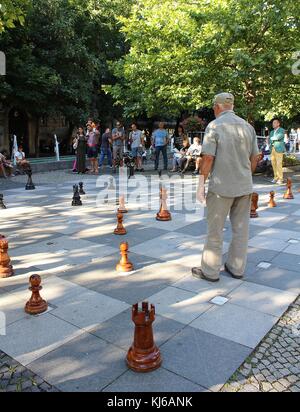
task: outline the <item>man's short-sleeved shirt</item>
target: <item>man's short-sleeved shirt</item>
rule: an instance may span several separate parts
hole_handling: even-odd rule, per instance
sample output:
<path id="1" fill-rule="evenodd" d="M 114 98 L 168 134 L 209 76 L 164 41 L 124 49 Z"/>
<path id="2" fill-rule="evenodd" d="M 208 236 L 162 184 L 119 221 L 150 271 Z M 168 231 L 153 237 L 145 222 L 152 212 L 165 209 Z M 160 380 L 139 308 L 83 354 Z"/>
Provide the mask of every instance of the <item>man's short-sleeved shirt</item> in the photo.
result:
<path id="1" fill-rule="evenodd" d="M 131 148 L 137 148 L 141 146 L 142 132 L 141 130 L 131 131 L 131 137 L 132 141 Z"/>
<path id="2" fill-rule="evenodd" d="M 243 119 L 237 116 L 231 109 L 224 112 L 215 120 L 208 125 L 205 135 L 202 147 L 202 155 L 211 155 L 215 157 L 209 183 L 209 191 L 224 197 L 238 197 L 253 193 L 253 184 L 250 158 L 259 154 L 256 132 L 252 126 Z"/>
<path id="3" fill-rule="evenodd" d="M 118 147 L 123 145 L 124 143 L 125 131 L 123 127 L 119 127 L 121 128 L 114 128 L 112 131 L 112 135 L 113 137 L 118 134 L 121 137 L 117 138 L 119 139 L 113 140 L 113 147 Z M 121 139 L 122 137 L 123 139 L 123 140 Z"/>
<path id="4" fill-rule="evenodd" d="M 157 129 L 153 134 L 153 140 L 156 147 L 165 146 L 167 143 L 168 134 L 167 130 L 163 129 Z"/>

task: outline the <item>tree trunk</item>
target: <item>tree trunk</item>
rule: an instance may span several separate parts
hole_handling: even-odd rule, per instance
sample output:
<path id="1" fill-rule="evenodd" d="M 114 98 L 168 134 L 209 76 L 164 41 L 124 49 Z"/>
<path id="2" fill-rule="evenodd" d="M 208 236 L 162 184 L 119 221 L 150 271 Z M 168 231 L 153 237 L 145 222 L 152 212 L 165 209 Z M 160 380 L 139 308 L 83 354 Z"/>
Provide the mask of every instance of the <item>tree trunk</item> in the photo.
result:
<path id="1" fill-rule="evenodd" d="M 254 108 L 255 104 L 256 96 L 255 90 L 253 88 L 253 84 L 252 80 L 246 80 L 245 83 L 246 88 L 245 97 L 247 104 L 247 120 L 250 124 L 254 126 L 255 119 L 254 118 L 254 114 L 255 110 Z"/>
<path id="2" fill-rule="evenodd" d="M 35 156 L 36 158 L 39 157 L 40 153 L 39 146 L 39 141 L 40 123 L 40 116 L 37 116 L 36 119 L 36 123 L 35 140 Z"/>

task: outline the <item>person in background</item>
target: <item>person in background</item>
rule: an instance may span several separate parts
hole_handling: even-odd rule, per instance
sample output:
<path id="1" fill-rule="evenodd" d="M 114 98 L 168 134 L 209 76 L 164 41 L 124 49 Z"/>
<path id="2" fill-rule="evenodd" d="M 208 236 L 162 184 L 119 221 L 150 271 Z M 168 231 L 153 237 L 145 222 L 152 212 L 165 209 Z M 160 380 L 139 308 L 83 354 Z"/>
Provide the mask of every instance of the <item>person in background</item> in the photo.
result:
<path id="1" fill-rule="evenodd" d="M 106 156 L 108 160 L 108 164 L 112 169 L 112 153 L 111 151 L 112 137 L 111 133 L 110 128 L 107 128 L 102 136 L 101 142 L 99 166 L 101 169 L 105 158 Z"/>
<path id="2" fill-rule="evenodd" d="M 296 152 L 297 138 L 297 133 L 295 129 L 293 128 L 292 128 L 289 136 L 290 140 L 290 144 L 289 151 L 290 153 L 294 153 Z"/>
<path id="3" fill-rule="evenodd" d="M 132 155 L 135 160 L 136 166 L 136 171 L 141 172 L 145 171 L 142 167 L 142 158 L 144 143 L 144 137 L 142 131 L 138 129 L 137 125 L 136 123 L 132 123 L 132 127 L 131 125 L 132 130 L 129 135 L 129 140 L 131 144 L 131 149 Z"/>
<path id="4" fill-rule="evenodd" d="M 87 136 L 85 135 L 83 127 L 79 127 L 78 130 L 76 139 L 77 143 L 77 147 L 76 152 L 77 157 L 76 160 L 77 160 L 76 164 L 78 174 L 84 174 L 86 171 L 86 163 L 87 143 Z"/>
<path id="5" fill-rule="evenodd" d="M 97 159 L 98 155 L 99 132 L 94 128 L 92 124 L 89 124 L 87 128 L 87 136 L 86 134 L 87 140 L 87 144 L 88 148 L 87 152 L 91 167 L 90 172 L 91 173 L 98 174 L 98 163 Z"/>
<path id="6" fill-rule="evenodd" d="M 30 165 L 28 161 L 26 160 L 24 150 L 23 152 L 23 147 L 21 144 L 18 148 L 18 151 L 14 154 L 15 158 L 17 167 L 23 172 L 26 172 L 26 170 L 30 169 Z"/>
<path id="7" fill-rule="evenodd" d="M 165 126 L 164 122 L 160 122 L 159 124 L 159 128 L 155 130 L 153 134 L 152 135 L 152 145 L 154 146 L 155 150 L 155 170 L 158 170 L 160 153 L 162 153 L 164 162 L 164 170 L 168 170 L 168 164 L 167 149 L 168 141 L 169 141 L 168 137 L 168 133 L 166 129 L 165 130 Z"/>
<path id="8" fill-rule="evenodd" d="M 274 178 L 271 183 L 283 184 L 283 154 L 285 150 L 284 138 L 285 130 L 279 126 L 281 126 L 281 121 L 277 118 L 273 118 L 273 129 L 270 134 L 270 141 L 272 149 L 271 152 L 271 160 L 274 174 Z"/>
<path id="9" fill-rule="evenodd" d="M 123 166 L 124 144 L 124 143 L 126 139 L 125 130 L 121 122 L 117 120 L 116 126 L 112 131 L 113 156 L 113 162 L 114 170 L 115 170 L 118 163 L 121 168 Z"/>
<path id="10" fill-rule="evenodd" d="M 190 146 L 186 154 L 185 158 L 186 160 L 184 170 L 183 168 L 182 173 L 185 173 L 188 168 L 191 161 L 194 160 L 195 162 L 195 170 L 192 175 L 198 175 L 200 171 L 202 159 L 201 158 L 202 147 L 200 138 L 199 137 L 195 137 L 194 139 L 194 143 Z"/>
<path id="11" fill-rule="evenodd" d="M 13 166 L 9 160 L 7 158 L 7 152 L 3 150 L 4 151 L 0 152 L 0 170 L 4 178 L 10 177 L 14 175 L 12 173 L 13 171 Z"/>
<path id="12" fill-rule="evenodd" d="M 185 157 L 190 146 L 189 140 L 187 136 L 183 141 L 182 146 L 182 147 L 179 151 L 176 147 L 175 149 L 173 161 L 173 169 L 171 170 L 172 172 L 181 171 L 185 162 L 186 157 Z"/>
<path id="13" fill-rule="evenodd" d="M 284 142 L 286 150 L 286 152 L 289 152 L 290 146 L 290 140 L 289 136 L 287 132 L 285 132 L 284 135 Z"/>

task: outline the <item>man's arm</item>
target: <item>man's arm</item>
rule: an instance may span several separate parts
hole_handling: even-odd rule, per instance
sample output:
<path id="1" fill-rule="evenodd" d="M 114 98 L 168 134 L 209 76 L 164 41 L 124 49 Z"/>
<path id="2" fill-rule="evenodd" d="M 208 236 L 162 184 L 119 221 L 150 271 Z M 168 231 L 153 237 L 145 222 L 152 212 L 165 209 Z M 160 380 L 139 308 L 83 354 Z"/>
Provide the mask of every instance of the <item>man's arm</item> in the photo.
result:
<path id="1" fill-rule="evenodd" d="M 254 173 L 257 167 L 257 166 L 259 159 L 259 155 L 253 155 L 253 157 L 252 155 L 250 159 L 251 163 L 251 168 L 252 174 Z"/>
<path id="2" fill-rule="evenodd" d="M 203 155 L 202 162 L 201 170 L 201 174 L 204 178 L 204 183 L 205 183 L 212 169 L 215 157 L 211 155 Z"/>

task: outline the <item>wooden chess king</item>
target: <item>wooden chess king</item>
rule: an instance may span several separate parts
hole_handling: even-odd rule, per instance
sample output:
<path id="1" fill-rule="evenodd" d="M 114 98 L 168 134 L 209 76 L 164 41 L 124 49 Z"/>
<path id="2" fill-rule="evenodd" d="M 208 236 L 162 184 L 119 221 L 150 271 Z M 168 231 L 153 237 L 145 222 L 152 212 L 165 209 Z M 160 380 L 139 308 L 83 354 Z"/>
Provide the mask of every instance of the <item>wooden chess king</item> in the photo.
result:
<path id="1" fill-rule="evenodd" d="M 6 278 L 10 277 L 14 274 L 13 267 L 11 264 L 11 260 L 8 254 L 8 250 L 9 246 L 8 241 L 5 236 L 4 236 L 0 234 L 0 278 Z"/>
<path id="2" fill-rule="evenodd" d="M 30 284 L 29 290 L 33 293 L 32 294 L 30 300 L 26 303 L 25 308 L 25 312 L 31 315 L 36 315 L 44 312 L 48 309 L 48 305 L 46 301 L 41 298 L 40 293 L 41 288 L 42 290 L 41 281 L 41 277 L 38 275 L 32 275 L 29 280 Z"/>
<path id="3" fill-rule="evenodd" d="M 125 206 L 125 196 L 123 195 L 122 194 L 119 198 L 119 205 L 118 212 L 123 213 L 128 213 L 128 212 Z"/>
<path id="4" fill-rule="evenodd" d="M 162 360 L 159 348 L 154 344 L 153 330 L 152 325 L 155 319 L 155 308 L 152 304 L 150 310 L 148 302 L 142 302 L 142 309 L 140 312 L 138 304 L 133 305 L 132 310 L 132 320 L 135 324 L 134 341 L 127 354 L 127 364 L 129 368 L 136 372 L 150 372 L 160 367 L 162 363 Z"/>

